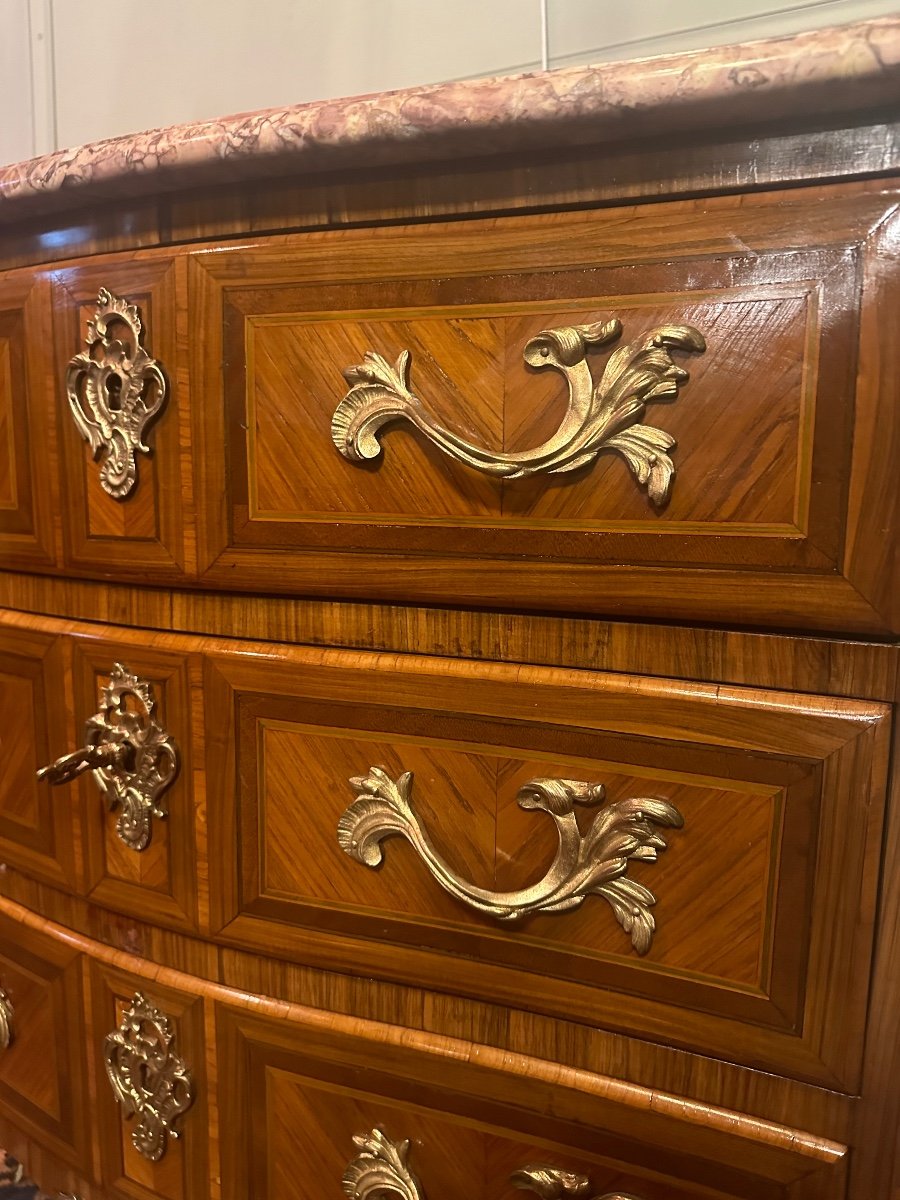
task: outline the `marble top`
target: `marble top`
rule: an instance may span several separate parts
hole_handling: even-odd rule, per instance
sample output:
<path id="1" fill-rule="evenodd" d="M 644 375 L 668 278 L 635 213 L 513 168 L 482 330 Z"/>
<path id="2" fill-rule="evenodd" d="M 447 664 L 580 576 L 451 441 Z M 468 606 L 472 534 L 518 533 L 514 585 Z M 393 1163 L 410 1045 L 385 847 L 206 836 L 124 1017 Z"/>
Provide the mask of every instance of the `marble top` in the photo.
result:
<path id="1" fill-rule="evenodd" d="M 900 106 L 900 17 L 891 17 L 763 41 L 630 61 L 432 85 L 379 94 L 272 109 L 122 136 L 0 168 L 0 219 L 12 219 L 22 206 L 46 208 L 86 201 L 99 186 L 105 194 L 161 190 L 183 184 L 312 171 L 406 164 L 551 146 L 597 144 L 741 124 L 754 127 L 789 115 L 791 119 Z"/>

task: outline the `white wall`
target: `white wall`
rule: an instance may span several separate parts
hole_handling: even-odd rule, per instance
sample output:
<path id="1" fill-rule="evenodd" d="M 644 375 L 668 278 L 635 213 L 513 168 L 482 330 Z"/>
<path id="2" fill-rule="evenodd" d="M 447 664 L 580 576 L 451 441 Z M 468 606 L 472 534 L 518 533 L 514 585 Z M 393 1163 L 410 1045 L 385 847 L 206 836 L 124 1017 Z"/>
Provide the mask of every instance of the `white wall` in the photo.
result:
<path id="1" fill-rule="evenodd" d="M 107 6 L 94 0 L 0 0 L 0 163 L 131 131 L 241 111 L 466 77 L 585 62 L 626 58 L 750 39 L 898 12 L 898 0 L 695 0 L 507 0 L 120 0 Z"/>
<path id="2" fill-rule="evenodd" d="M 554 66 L 619 60 L 788 35 L 810 29 L 881 16 L 900 15 L 899 0 L 794 0 L 793 4 L 780 0 L 637 0 L 629 4 L 603 0 L 548 0 L 550 63 Z"/>
<path id="3" fill-rule="evenodd" d="M 0 162 L 16 161 L 34 154 L 34 134 L 32 124 L 32 95 L 28 9 L 27 0 L 0 0 Z"/>

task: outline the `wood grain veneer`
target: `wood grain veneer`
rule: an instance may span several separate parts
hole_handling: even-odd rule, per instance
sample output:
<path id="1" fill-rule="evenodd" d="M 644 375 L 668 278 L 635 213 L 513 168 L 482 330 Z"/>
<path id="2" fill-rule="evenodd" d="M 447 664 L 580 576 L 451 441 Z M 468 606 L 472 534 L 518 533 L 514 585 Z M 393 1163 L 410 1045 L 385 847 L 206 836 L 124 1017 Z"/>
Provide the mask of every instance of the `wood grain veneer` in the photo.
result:
<path id="1" fill-rule="evenodd" d="M 223 411 L 208 403 L 197 409 L 194 428 L 203 516 L 198 562 L 207 582 L 309 593 L 594 611 L 601 595 L 604 612 L 717 620 L 738 611 L 743 622 L 889 632 L 887 576 L 863 563 L 863 592 L 841 566 L 852 531 L 842 494 L 850 467 L 853 418 L 847 401 L 856 386 L 858 463 L 865 459 L 865 428 L 891 439 L 892 419 L 861 418 L 862 408 L 890 404 L 891 387 L 873 360 L 854 386 L 856 323 L 878 320 L 865 286 L 860 310 L 857 290 L 882 224 L 893 221 L 894 197 L 833 194 L 829 205 L 774 194 L 752 206 L 679 202 L 669 206 L 441 227 L 308 236 L 301 242 L 191 256 L 191 322 L 209 335 L 194 345 L 193 374 L 208 396 L 223 388 Z M 677 433 L 685 459 L 671 504 L 657 514 L 610 457 L 577 476 L 500 484 L 452 462 L 404 430 L 385 437 L 383 458 L 355 470 L 334 453 L 329 434 L 339 371 L 373 347 L 390 358 L 410 347 L 426 404 L 473 439 L 510 448 L 539 442 L 560 419 L 549 400 L 566 389 L 549 371 L 531 380 L 518 358 L 525 340 L 539 329 L 621 313 L 627 331 L 678 317 L 708 331 L 709 349 L 690 366 L 694 378 L 668 410 L 649 418 Z M 896 498 L 878 481 L 882 454 L 866 460 L 867 518 L 890 528 Z M 693 291 L 675 294 L 687 275 Z"/>
<path id="2" fill-rule="evenodd" d="M 846 1015 L 864 1011 L 886 762 L 886 705 L 690 684 L 584 672 L 285 647 L 163 634 L 69 625 L 63 670 L 75 672 L 73 746 L 95 705 L 100 683 L 118 659 L 143 672 L 158 690 L 160 718 L 179 743 L 183 771 L 148 854 L 124 850 L 89 778 L 80 782 L 89 894 L 95 901 L 178 926 L 198 921 L 196 878 L 207 876 L 202 846 L 210 833 L 210 930 L 232 944 L 274 946 L 303 962 L 458 991 L 479 999 L 512 1000 L 545 1013 L 597 1020 L 615 1028 L 848 1090 L 858 1087 L 860 1041 Z M 554 845 L 537 814 L 524 814 L 512 803 L 520 783 L 537 774 L 606 782 L 612 799 L 648 792 L 678 805 L 687 822 L 658 863 L 630 871 L 658 895 L 659 930 L 644 968 L 604 905 L 590 899 L 576 915 L 533 918 L 521 933 L 466 914 L 401 845 L 392 846 L 378 876 L 339 853 L 337 819 L 353 797 L 346 780 L 374 765 L 416 770 L 423 790 L 417 805 L 426 827 L 457 870 L 477 883 L 502 890 L 522 886 L 550 862 Z M 724 907 L 717 889 L 724 879 L 734 899 Z M 627 1015 L 615 993 L 630 996 Z M 457 958 L 448 979 L 445 955 Z"/>
<path id="3" fill-rule="evenodd" d="M 55 563 L 59 554 L 53 527 L 57 491 L 55 451 L 48 400 L 52 385 L 52 370 L 47 359 L 32 355 L 31 346 L 46 345 L 49 329 L 48 284 L 27 271 L 5 273 L 0 279 L 0 552 L 6 565 L 13 568 L 26 569 Z"/>
<path id="4" fill-rule="evenodd" d="M 66 675 L 63 644 L 54 633 L 5 628 L 0 630 L 0 745 L 3 756 L 3 772 L 0 778 L 0 854 L 4 863 L 21 867 L 38 878 L 70 887 L 76 880 L 75 850 L 82 813 L 78 804 L 55 805 L 48 786 L 35 779 L 37 769 L 56 755 L 56 748 L 66 740 Z"/>
<path id="5" fill-rule="evenodd" d="M 531 663 L 760 686 L 893 702 L 896 695 L 900 645 L 799 635 L 787 637 L 755 632 L 527 614 L 256 596 L 249 605 L 245 597 L 228 593 L 179 590 L 15 574 L 0 571 L 0 600 L 6 608 L 5 619 L 23 625 L 35 622 L 18 613 L 43 614 L 182 632 L 349 648 L 433 654 L 462 658 Z"/>
<path id="6" fill-rule="evenodd" d="M 825 1188 L 821 1196 L 839 1195 L 846 1148 L 839 1143 L 704 1105 L 688 1105 L 677 1098 L 582 1071 L 570 1071 L 525 1055 L 509 1055 L 463 1042 L 268 999 L 145 962 L 58 926 L 7 900 L 0 900 L 0 913 L 84 956 L 96 985 L 107 987 L 108 1000 L 97 1020 L 97 1035 L 115 1009 L 113 997 L 139 987 L 173 1007 L 186 1054 L 200 1051 L 198 1018 L 184 1019 L 201 1004 L 216 1015 L 218 1055 L 207 1060 L 221 1086 L 212 1121 L 213 1129 L 240 1096 L 244 1069 L 235 1038 L 250 1039 L 261 1047 L 279 1047 L 297 1060 L 301 1054 L 318 1061 L 320 1079 L 330 1063 L 346 1066 L 358 1055 L 374 1090 L 377 1079 L 393 1075 L 405 1089 L 417 1081 L 424 1101 L 433 1098 L 450 1110 L 465 1098 L 485 1120 L 504 1111 L 520 1130 L 567 1128 L 583 1148 L 596 1143 L 596 1130 L 607 1130 L 609 1150 L 635 1154 L 634 1121 L 640 1116 L 653 1142 L 660 1166 L 669 1161 L 686 1167 L 682 1146 L 686 1128 L 697 1132 L 706 1162 L 695 1163 L 699 1184 L 722 1197 L 760 1198 L 774 1187 L 784 1196 L 814 1197 L 811 1185 Z M 225 1172 L 223 1196 L 239 1196 L 257 1168 L 252 1160 L 241 1163 L 242 1138 L 226 1145 Z M 204 1152 L 206 1124 L 201 1115 L 185 1133 L 186 1156 L 195 1159 Z M 169 1169 L 163 1194 L 177 1193 L 184 1175 Z M 528 1096 L 509 1103 L 527 1078 Z M 434 1084 L 436 1070 L 442 1083 Z"/>
<path id="7" fill-rule="evenodd" d="M 72 1168 L 87 1169 L 89 1137 L 86 1104 L 86 1076 L 82 1049 L 86 1041 L 84 1021 L 83 988 L 80 951 L 5 913 L 0 914 L 0 984 L 12 1005 L 11 1042 L 0 1054 L 0 1126 L 12 1126 L 35 1137 Z"/>
<path id="8" fill-rule="evenodd" d="M 68 361 L 83 345 L 87 321 L 93 314 L 101 286 L 125 295 L 140 308 L 152 353 L 163 364 L 168 384 L 164 421 L 157 422 L 148 435 L 154 453 L 142 456 L 140 485 L 125 504 L 102 490 L 97 465 L 74 425 L 66 403 L 55 401 L 67 504 L 61 509 L 65 546 L 66 567 L 104 573 L 119 556 L 146 579 L 178 580 L 183 566 L 186 510 L 183 495 L 179 420 L 186 406 L 183 383 L 177 376 L 176 332 L 174 319 L 176 269 L 171 256 L 141 263 L 128 256 L 117 264 L 82 265 L 52 272 L 55 378 L 62 381 Z"/>

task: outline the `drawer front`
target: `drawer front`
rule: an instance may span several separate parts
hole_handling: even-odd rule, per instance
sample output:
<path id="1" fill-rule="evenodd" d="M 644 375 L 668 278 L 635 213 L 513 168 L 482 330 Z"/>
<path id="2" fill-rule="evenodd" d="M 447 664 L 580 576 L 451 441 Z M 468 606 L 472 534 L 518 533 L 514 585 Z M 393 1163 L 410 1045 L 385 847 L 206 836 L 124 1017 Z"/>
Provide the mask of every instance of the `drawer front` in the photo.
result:
<path id="1" fill-rule="evenodd" d="M 5 565 L 16 569 L 52 565 L 56 560 L 52 517 L 56 496 L 56 464 L 52 422 L 52 394 L 50 309 L 48 285 L 29 272 L 12 272 L 0 277 L 0 553 Z"/>
<path id="2" fill-rule="evenodd" d="M 75 848 L 80 814 L 79 798 L 59 794 L 37 779 L 36 771 L 65 747 L 67 738 L 64 638 L 52 634 L 0 626 L 0 753 L 4 762 L 0 777 L 0 860 L 35 877 L 68 890 L 76 886 Z"/>
<path id="3" fill-rule="evenodd" d="M 132 256 L 55 272 L 52 278 L 55 334 L 55 385 L 63 474 L 63 522 L 66 566 L 93 573 L 138 579 L 176 580 L 184 576 L 184 485 L 182 477 L 180 420 L 187 407 L 179 376 L 176 335 L 175 265 L 171 256 L 137 260 Z"/>
<path id="4" fill-rule="evenodd" d="M 157 770 L 171 781 L 144 792 L 142 813 L 135 829 L 125 819 L 125 806 L 106 804 L 90 776 L 73 785 L 81 790 L 86 816 L 86 856 L 89 899 L 156 923 L 193 928 L 197 925 L 197 848 L 194 813 L 192 708 L 189 657 L 153 644 L 151 637 L 125 635 L 121 640 L 82 638 L 72 640 L 72 668 L 78 738 L 82 736 L 87 722 L 103 703 L 103 690 L 109 686 L 118 663 L 146 689 L 152 706 L 150 717 L 156 728 L 156 742 L 165 744 L 148 762 L 147 771 Z M 148 739 L 148 754 L 153 756 L 152 739 Z M 126 705 L 143 707 L 132 698 Z M 140 776 L 143 767 L 138 763 L 135 774 Z"/>
<path id="5" fill-rule="evenodd" d="M 83 1052 L 85 1041 L 80 955 L 68 946 L 0 915 L 0 1135 L 7 1123 L 19 1133 L 29 1134 L 72 1167 L 88 1167 L 87 1093 Z"/>
<path id="6" fill-rule="evenodd" d="M 642 1089 L 619 1088 L 620 1101 L 602 1093 L 598 1078 L 464 1044 L 444 1043 L 434 1054 L 411 1043 L 428 1041 L 369 1023 L 357 1023 L 359 1033 L 345 1032 L 351 1022 L 305 1011 L 311 1020 L 271 1020 L 221 1005 L 217 1006 L 217 1050 L 219 1062 L 223 1200 L 319 1200 L 346 1195 L 358 1200 L 377 1194 L 374 1182 L 408 1200 L 509 1200 L 528 1192 L 544 1197 L 578 1195 L 607 1200 L 680 1200 L 794 1197 L 842 1197 L 844 1174 L 841 1149 L 797 1133 L 789 1149 L 789 1131 L 736 1118 L 730 1122 L 686 1123 L 663 1111 L 641 1110 Z M 756 1125 L 751 1136 L 741 1125 Z"/>
<path id="7" fill-rule="evenodd" d="M 192 656 L 167 649 L 165 639 L 143 632 L 110 629 L 98 637 L 97 628 L 7 612 L 0 614 L 0 708 L 4 765 L 0 790 L 0 847 L 5 861 L 32 876 L 85 894 L 94 902 L 162 925 L 197 928 L 197 854 L 193 768 L 194 719 L 190 677 Z"/>
<path id="8" fill-rule="evenodd" d="M 265 648 L 255 657 L 209 654 L 205 690 L 213 921 L 221 937 L 361 974 L 395 978 L 583 1020 L 851 1091 L 858 1083 L 883 806 L 887 710 L 880 705 L 608 675 L 385 656 Z"/>
<path id="9" fill-rule="evenodd" d="M 95 1122 L 99 1135 L 103 1182 L 128 1200 L 198 1200 L 209 1195 L 208 1100 L 204 1045 L 203 1000 L 198 996 L 98 961 L 90 963 L 92 1022 L 89 1032 L 91 1058 L 98 1082 Z"/>
<path id="10" fill-rule="evenodd" d="M 837 189 L 827 204 L 768 196 L 747 204 L 731 199 L 446 226 L 318 234 L 247 248 L 195 253 L 189 262 L 195 384 L 206 402 L 195 410 L 194 444 L 201 508 L 200 561 L 208 582 L 324 594 L 508 605 L 748 623 L 883 631 L 891 627 L 888 558 L 861 530 L 891 527 L 896 500 L 887 480 L 894 362 L 879 346 L 878 310 L 897 287 L 889 254 L 879 260 L 890 196 L 852 196 Z"/>

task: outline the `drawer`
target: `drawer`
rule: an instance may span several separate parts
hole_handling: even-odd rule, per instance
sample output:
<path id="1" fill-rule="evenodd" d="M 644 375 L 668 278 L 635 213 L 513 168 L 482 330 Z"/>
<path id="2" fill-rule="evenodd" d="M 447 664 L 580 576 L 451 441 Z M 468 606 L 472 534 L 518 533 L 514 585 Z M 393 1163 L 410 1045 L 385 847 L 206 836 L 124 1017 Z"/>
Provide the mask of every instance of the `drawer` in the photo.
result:
<path id="1" fill-rule="evenodd" d="M 87 1168 L 89 1147 L 87 1091 L 83 1053 L 85 1041 L 80 953 L 64 943 L 22 926 L 0 914 L 0 1139 L 6 1127 L 31 1136 L 71 1167 Z"/>
<path id="2" fill-rule="evenodd" d="M 87 573 L 163 581 L 183 578 L 185 518 L 180 422 L 186 409 L 176 348 L 175 264 L 171 255 L 140 260 L 129 256 L 53 272 L 54 362 L 64 501 L 61 507 L 66 565 Z"/>
<path id="3" fill-rule="evenodd" d="M 90 1056 L 98 1085 L 93 1125 L 99 1139 L 103 1182 L 118 1196 L 132 1200 L 199 1200 L 209 1196 L 208 1095 L 204 1041 L 203 1004 L 201 996 L 127 971 L 103 961 L 90 960 L 92 1022 L 88 1032 Z"/>
<path id="4" fill-rule="evenodd" d="M 5 861 L 34 877 L 86 894 L 91 901 L 159 924 L 197 928 L 197 844 L 194 815 L 192 702 L 190 686 L 190 656 L 166 648 L 165 639 L 143 632 L 108 630 L 106 637 L 90 636 L 93 627 L 6 613 L 0 614 L 0 714 L 4 719 L 3 752 L 6 758 L 0 789 L 0 845 Z M 85 755 L 105 753 L 110 747 L 121 749 L 121 761 L 111 765 L 102 788 Z"/>
<path id="5" fill-rule="evenodd" d="M 193 407 L 201 573 L 206 583 L 314 595 L 380 598 L 882 633 L 891 630 L 890 557 L 896 498 L 889 471 L 895 437 L 896 362 L 883 349 L 883 313 L 896 303 L 894 195 L 836 189 L 813 201 L 777 194 L 442 225 L 327 232 L 192 253 L 188 267 L 193 386 L 204 402 Z"/>
<path id="6" fill-rule="evenodd" d="M 73 687 L 78 740 L 83 738 L 87 721 L 104 706 L 103 691 L 118 680 L 117 665 L 126 679 L 131 675 L 151 706 L 148 714 L 144 700 L 130 692 L 127 682 L 122 693 L 122 708 L 138 713 L 141 729 L 153 732 L 138 739 L 146 748 L 146 759 L 126 768 L 123 779 L 142 775 L 147 786 L 141 789 L 141 818 L 128 824 L 125 806 L 105 803 L 91 777 L 84 777 L 72 786 L 79 788 L 85 813 L 87 893 L 90 900 L 150 921 L 184 928 L 197 928 L 197 843 L 194 814 L 192 706 L 189 656 L 165 649 L 164 639 L 124 630 L 119 641 L 112 635 L 103 638 L 77 637 L 71 643 Z"/>
<path id="7" fill-rule="evenodd" d="M 715 1110 L 694 1111 L 667 1098 L 637 1088 L 531 1059 L 424 1034 L 283 1006 L 280 1020 L 218 1004 L 216 1020 L 222 1130 L 222 1200 L 323 1200 L 344 1195 L 356 1200 L 375 1195 L 376 1178 L 385 1192 L 414 1200 L 510 1200 L 527 1192 L 545 1197 L 584 1196 L 607 1200 L 713 1200 L 836 1199 L 844 1194 L 844 1148 L 797 1131 Z"/>
<path id="8" fill-rule="evenodd" d="M 52 565 L 56 560 L 52 517 L 57 497 L 56 467 L 52 431 L 53 387 L 48 285 L 28 271 L 0 275 L 0 555 L 7 567 L 23 569 Z"/>
<path id="9" fill-rule="evenodd" d="M 884 802 L 887 708 L 877 704 L 597 673 L 420 658 L 240 645 L 241 653 L 208 653 L 205 689 L 212 918 L 220 939 L 356 974 L 396 979 L 598 1025 L 851 1092 L 858 1087 Z"/>
<path id="10" fill-rule="evenodd" d="M 42 631 L 0 626 L 0 754 L 4 763 L 0 776 L 0 860 L 38 879 L 65 888 L 76 888 L 75 847 L 80 817 L 78 805 L 54 795 L 49 785 L 38 780 L 35 772 L 66 745 L 67 727 L 65 692 L 65 642 L 61 636 Z"/>

